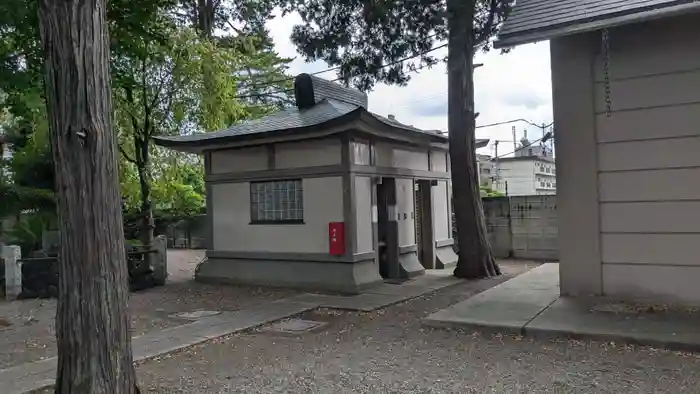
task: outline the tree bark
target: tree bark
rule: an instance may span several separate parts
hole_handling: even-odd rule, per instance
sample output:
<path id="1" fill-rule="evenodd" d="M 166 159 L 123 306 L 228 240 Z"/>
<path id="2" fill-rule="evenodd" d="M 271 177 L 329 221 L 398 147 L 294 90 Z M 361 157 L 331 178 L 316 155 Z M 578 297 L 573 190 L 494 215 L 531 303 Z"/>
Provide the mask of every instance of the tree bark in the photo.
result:
<path id="1" fill-rule="evenodd" d="M 201 36 L 206 39 L 208 39 L 212 37 L 214 27 L 215 9 L 214 0 L 197 0 L 197 26 L 195 26 L 199 31 Z"/>
<path id="2" fill-rule="evenodd" d="M 474 49 L 473 23 L 475 8 L 475 0 L 447 0 L 449 38 L 448 42 L 448 125 L 453 195 L 453 204 L 457 230 L 457 243 L 459 250 L 459 259 L 453 274 L 457 277 L 471 279 L 500 275 L 500 270 L 494 260 L 488 240 L 478 181 L 477 162 L 475 148 L 475 118 L 474 113 L 473 55 Z"/>
<path id="3" fill-rule="evenodd" d="M 41 38 L 45 57 L 45 81 L 51 145 L 55 169 L 60 238 L 59 289 L 56 323 L 58 362 L 55 392 L 77 394 L 138 394 L 132 356 L 127 304 L 129 293 L 115 146 L 116 137 L 113 131 L 109 65 L 109 40 L 106 21 L 106 0 L 40 0 L 39 13 Z"/>

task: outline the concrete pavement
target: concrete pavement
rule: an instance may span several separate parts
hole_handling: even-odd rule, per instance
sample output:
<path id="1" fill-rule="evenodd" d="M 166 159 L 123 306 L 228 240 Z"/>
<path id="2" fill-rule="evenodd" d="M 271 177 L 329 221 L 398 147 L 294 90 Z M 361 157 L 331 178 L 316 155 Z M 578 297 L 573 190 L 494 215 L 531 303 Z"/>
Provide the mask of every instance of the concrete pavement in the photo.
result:
<path id="1" fill-rule="evenodd" d="M 625 304 L 602 298 L 571 299 L 559 297 L 558 264 L 550 263 L 541 266 L 466 300 L 430 315 L 423 320 L 423 324 L 434 327 L 449 327 L 470 330 L 505 332 L 532 336 L 580 338 L 664 347 L 676 349 L 700 351 L 700 315 L 697 311 L 674 309 L 657 310 L 653 313 L 636 308 L 634 304 Z M 619 306 L 616 311 L 611 305 Z"/>

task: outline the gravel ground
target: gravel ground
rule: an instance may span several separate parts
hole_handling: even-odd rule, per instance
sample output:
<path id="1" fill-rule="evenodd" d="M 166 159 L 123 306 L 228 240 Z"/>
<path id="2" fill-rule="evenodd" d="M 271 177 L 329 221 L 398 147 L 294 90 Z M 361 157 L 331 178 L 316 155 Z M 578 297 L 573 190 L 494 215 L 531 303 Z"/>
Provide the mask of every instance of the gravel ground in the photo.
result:
<path id="1" fill-rule="evenodd" d="M 495 285 L 507 278 L 501 278 L 460 284 L 420 298 L 372 313 L 348 313 L 326 310 L 307 313 L 302 318 L 326 322 L 326 326 L 316 331 L 293 335 L 275 333 L 259 329 L 210 342 L 152 360 L 137 366 L 143 392 L 154 393 L 506 393 L 700 393 L 700 355 L 595 342 L 567 341 L 545 341 L 513 336 L 483 336 L 469 332 L 436 330 L 421 326 L 420 318 Z M 504 271 L 511 275 L 532 267 L 514 264 L 503 264 Z"/>
<path id="2" fill-rule="evenodd" d="M 207 285 L 192 281 L 194 269 L 204 255 L 204 251 L 188 250 L 168 250 L 169 277 L 167 286 L 132 293 L 129 306 L 132 319 L 132 332 L 134 336 L 161 329 L 187 323 L 191 321 L 169 317 L 172 313 L 184 312 L 201 309 L 210 310 L 237 310 L 256 303 L 288 297 L 300 293 L 289 290 L 236 286 Z M 0 302 L 0 369 L 28 362 L 36 361 L 55 355 L 55 337 L 54 324 L 56 300 L 23 300 L 11 302 Z"/>

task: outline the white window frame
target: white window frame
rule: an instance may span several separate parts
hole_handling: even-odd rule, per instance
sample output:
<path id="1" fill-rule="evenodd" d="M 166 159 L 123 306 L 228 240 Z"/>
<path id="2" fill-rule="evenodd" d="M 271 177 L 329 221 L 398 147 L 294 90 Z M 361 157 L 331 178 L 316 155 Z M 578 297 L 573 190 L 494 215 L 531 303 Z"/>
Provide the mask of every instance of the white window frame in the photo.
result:
<path id="1" fill-rule="evenodd" d="M 303 183 L 302 179 L 285 179 L 283 180 L 259 181 L 250 182 L 250 224 L 304 224 L 304 214 Z"/>

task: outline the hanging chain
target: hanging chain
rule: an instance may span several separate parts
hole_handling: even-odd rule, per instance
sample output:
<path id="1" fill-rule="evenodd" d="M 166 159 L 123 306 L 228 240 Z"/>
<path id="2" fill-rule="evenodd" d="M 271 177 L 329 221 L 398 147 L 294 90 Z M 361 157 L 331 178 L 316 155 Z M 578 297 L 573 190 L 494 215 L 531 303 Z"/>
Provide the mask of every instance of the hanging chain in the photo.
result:
<path id="1" fill-rule="evenodd" d="M 611 95 L 610 68 L 610 52 L 609 33 L 608 29 L 603 29 L 602 34 L 602 51 L 603 57 L 605 97 L 606 113 L 606 117 L 611 117 L 612 108 Z"/>

